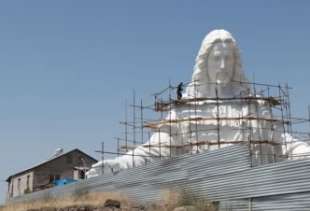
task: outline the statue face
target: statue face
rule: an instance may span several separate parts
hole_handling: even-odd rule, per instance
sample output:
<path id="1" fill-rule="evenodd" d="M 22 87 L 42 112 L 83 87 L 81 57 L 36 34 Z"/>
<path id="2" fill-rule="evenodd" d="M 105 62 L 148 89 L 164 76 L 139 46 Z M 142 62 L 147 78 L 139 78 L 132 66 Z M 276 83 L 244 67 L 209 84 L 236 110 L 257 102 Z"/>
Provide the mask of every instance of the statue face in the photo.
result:
<path id="1" fill-rule="evenodd" d="M 234 48 L 233 43 L 229 42 L 218 42 L 213 45 L 213 46 L 208 56 L 208 61 L 207 66 L 209 77 L 212 82 L 215 82 L 224 84 L 229 82 L 232 80 L 234 73 L 235 62 L 234 53 Z"/>

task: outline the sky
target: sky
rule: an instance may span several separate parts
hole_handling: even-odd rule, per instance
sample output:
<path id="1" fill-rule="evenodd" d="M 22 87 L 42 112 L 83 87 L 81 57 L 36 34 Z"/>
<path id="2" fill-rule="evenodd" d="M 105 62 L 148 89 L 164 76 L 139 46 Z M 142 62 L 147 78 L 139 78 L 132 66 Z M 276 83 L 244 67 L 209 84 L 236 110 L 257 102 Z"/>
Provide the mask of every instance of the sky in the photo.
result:
<path id="1" fill-rule="evenodd" d="M 174 84 L 190 80 L 196 54 L 205 35 L 213 29 L 225 29 L 231 32 L 236 39 L 241 51 L 244 70 L 249 79 L 254 79 L 258 82 L 277 84 L 289 83 L 291 90 L 292 111 L 295 116 L 306 116 L 310 97 L 309 93 L 310 63 L 310 26 L 310 1 L 269 0 L 253 1 L 162 0 L 150 1 L 141 0 L 123 1 L 116 0 L 110 1 L 94 0 L 90 1 L 72 0 L 62 0 L 44 1 L 36 0 L 12 1 L 6 0 L 0 2 L 0 180 L 0 202 L 4 200 L 7 187 L 5 180 L 9 175 L 28 168 L 49 158 L 57 148 L 61 147 L 66 151 L 77 148 L 97 158 L 100 156 L 94 151 L 100 149 L 100 143 L 104 141 L 107 150 L 114 151 L 116 146 L 114 138 L 122 135 L 122 128 L 118 122 L 124 118 L 124 106 L 131 101 L 133 88 L 136 92 L 137 99 L 143 98 L 145 102 L 152 103 L 152 94 L 167 87 L 169 81 Z"/>

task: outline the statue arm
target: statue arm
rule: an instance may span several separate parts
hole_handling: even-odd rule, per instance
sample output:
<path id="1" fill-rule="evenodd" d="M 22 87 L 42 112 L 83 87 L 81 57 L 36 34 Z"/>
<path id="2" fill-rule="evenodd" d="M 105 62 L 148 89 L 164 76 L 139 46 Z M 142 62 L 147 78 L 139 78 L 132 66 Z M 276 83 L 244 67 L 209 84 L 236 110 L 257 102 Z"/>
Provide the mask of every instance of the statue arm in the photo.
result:
<path id="1" fill-rule="evenodd" d="M 161 147 L 169 143 L 169 137 L 168 133 L 164 132 L 156 132 L 152 134 L 152 135 L 149 141 L 146 143 L 137 147 L 133 150 L 128 151 L 126 154 L 113 159 L 109 159 L 102 161 L 100 161 L 92 166 L 92 168 L 87 174 L 89 178 L 101 175 L 103 173 L 115 173 L 120 171 L 126 169 L 138 166 L 145 165 L 146 163 L 155 159 L 159 159 L 161 156 L 164 157 L 168 156 L 170 151 L 168 147 Z"/>

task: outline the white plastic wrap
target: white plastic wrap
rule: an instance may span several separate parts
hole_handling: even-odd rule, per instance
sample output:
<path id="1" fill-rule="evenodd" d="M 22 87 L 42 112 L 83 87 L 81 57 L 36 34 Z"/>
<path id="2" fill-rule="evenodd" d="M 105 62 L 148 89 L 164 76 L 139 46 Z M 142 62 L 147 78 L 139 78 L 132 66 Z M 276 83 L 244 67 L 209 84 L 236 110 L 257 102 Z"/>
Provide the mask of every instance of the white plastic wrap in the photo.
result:
<path id="1" fill-rule="evenodd" d="M 144 165 L 147 161 L 156 159 L 158 157 L 174 156 L 180 154 L 192 152 L 198 152 L 217 149 L 223 147 L 236 143 L 241 143 L 249 140 L 279 142 L 279 145 L 261 144 L 252 145 L 253 158 L 256 158 L 258 163 L 263 163 L 274 162 L 276 158 L 272 155 L 280 156 L 284 153 L 310 152 L 310 148 L 307 144 L 299 142 L 289 135 L 283 133 L 280 121 L 271 121 L 272 115 L 270 108 L 264 100 L 255 100 L 247 101 L 237 100 L 238 97 L 260 97 L 252 95 L 246 78 L 242 70 L 239 51 L 235 40 L 230 33 L 224 30 L 214 30 L 207 35 L 203 41 L 201 47 L 197 56 L 192 77 L 192 82 L 187 86 L 183 95 L 183 99 L 204 98 L 232 98 L 236 97 L 236 100 L 229 101 L 225 100 L 206 100 L 175 106 L 169 111 L 167 115 L 156 127 L 149 141 L 124 155 L 117 158 L 98 162 L 87 174 L 87 178 L 98 176 L 103 173 L 117 172 L 123 169 L 131 168 L 135 166 Z M 294 144 L 287 145 L 286 149 L 282 149 L 283 138 L 295 140 Z M 194 143 L 207 142 L 210 144 L 200 145 Z M 170 146 L 185 146 L 179 148 Z M 274 128 L 268 131 L 267 128 Z M 251 132 L 247 129 L 251 127 Z M 241 120 L 240 117 L 246 117 Z M 217 120 L 221 117 L 221 121 Z M 171 124 L 175 120 L 179 120 Z"/>

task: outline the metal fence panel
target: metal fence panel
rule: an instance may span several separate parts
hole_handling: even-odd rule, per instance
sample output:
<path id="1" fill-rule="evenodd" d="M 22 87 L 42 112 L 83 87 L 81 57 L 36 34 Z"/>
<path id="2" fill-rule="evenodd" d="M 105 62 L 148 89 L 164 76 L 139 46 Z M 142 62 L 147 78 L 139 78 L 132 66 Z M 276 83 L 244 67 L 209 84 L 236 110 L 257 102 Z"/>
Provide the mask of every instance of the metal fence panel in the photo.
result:
<path id="1" fill-rule="evenodd" d="M 258 210 L 310 210 L 310 202 L 308 201 L 310 194 L 310 160 L 306 160 L 286 161 L 254 167 L 251 167 L 251 162 L 247 146 L 232 146 L 217 150 L 200 154 L 186 155 L 168 160 L 160 160 L 146 165 L 123 171 L 115 175 L 105 175 L 62 187 L 58 187 L 34 193 L 28 194 L 18 198 L 14 198 L 12 202 L 46 198 L 47 197 L 61 197 L 65 195 L 71 195 L 89 192 L 118 192 L 126 194 L 132 199 L 144 202 L 153 202 L 164 197 L 163 191 L 168 190 L 180 189 L 197 197 L 211 199 L 209 200 L 220 201 L 220 210 Z"/>

